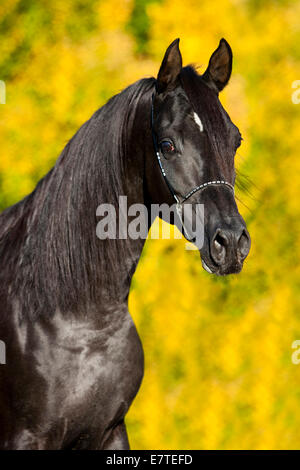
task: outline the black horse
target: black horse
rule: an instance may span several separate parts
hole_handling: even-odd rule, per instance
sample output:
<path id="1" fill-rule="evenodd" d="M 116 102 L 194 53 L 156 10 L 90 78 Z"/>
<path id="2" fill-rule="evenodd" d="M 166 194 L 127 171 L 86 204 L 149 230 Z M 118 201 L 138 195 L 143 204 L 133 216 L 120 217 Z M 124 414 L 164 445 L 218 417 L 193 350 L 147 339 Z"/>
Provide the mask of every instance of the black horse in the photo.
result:
<path id="1" fill-rule="evenodd" d="M 157 77 L 138 81 L 110 100 L 85 123 L 65 147 L 55 166 L 39 183 L 29 196 L 0 214 L 0 338 L 6 344 L 6 365 L 0 365 L 0 449 L 129 449 L 124 419 L 129 407 L 137 392 L 143 376 L 143 352 L 140 340 L 128 311 L 128 296 L 132 277 L 137 265 L 144 243 L 143 239 L 124 238 L 100 240 L 96 235 L 97 216 L 96 211 L 100 203 L 112 203 L 117 209 L 119 195 L 127 195 L 128 204 L 141 203 L 148 207 L 152 204 L 173 204 L 175 200 L 180 211 L 187 202 L 192 204 L 201 203 L 205 207 L 204 243 L 200 251 L 203 267 L 210 272 L 222 275 L 239 272 L 250 247 L 250 238 L 236 205 L 233 188 L 235 179 L 234 157 L 242 136 L 221 105 L 217 95 L 229 81 L 232 67 L 232 54 L 229 44 L 222 38 L 204 74 L 200 75 L 190 66 L 183 68 L 178 39 L 167 49 Z"/>

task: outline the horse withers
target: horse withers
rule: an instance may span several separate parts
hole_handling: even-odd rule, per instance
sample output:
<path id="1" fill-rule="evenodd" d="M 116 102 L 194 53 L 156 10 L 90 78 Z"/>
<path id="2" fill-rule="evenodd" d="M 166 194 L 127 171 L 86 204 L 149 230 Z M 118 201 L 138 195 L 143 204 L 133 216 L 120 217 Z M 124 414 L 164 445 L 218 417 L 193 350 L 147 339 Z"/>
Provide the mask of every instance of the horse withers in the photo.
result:
<path id="1" fill-rule="evenodd" d="M 211 273 L 222 275 L 239 272 L 250 249 L 250 238 L 236 204 L 234 194 L 235 175 L 234 156 L 241 142 L 240 132 L 232 122 L 219 101 L 218 94 L 229 81 L 232 67 L 232 54 L 229 44 L 223 39 L 210 59 L 207 70 L 200 76 L 193 67 L 183 67 L 177 39 L 167 49 L 157 77 L 138 81 L 111 99 L 84 124 L 66 146 L 53 169 L 39 182 L 35 190 L 22 201 L 0 214 L 0 338 L 6 345 L 6 363 L 0 365 L 0 449 L 129 449 L 124 417 L 139 388 L 143 374 L 143 352 L 140 340 L 128 310 L 128 299 L 130 284 L 144 244 L 144 238 L 123 237 L 100 239 L 96 236 L 97 206 L 108 203 L 117 208 L 119 197 L 126 195 L 129 206 L 137 203 L 149 208 L 154 204 L 175 204 L 180 213 L 186 204 L 203 204 L 205 209 L 203 245 L 200 250 L 203 267 Z M 149 217 L 147 227 L 153 221 Z"/>

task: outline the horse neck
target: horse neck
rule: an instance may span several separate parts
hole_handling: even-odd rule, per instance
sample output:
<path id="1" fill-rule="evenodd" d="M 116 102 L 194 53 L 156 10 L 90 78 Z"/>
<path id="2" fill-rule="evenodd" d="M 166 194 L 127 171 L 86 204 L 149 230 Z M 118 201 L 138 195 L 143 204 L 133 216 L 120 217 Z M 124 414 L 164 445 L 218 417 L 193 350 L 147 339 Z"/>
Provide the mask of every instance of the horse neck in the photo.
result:
<path id="1" fill-rule="evenodd" d="M 36 285 L 35 289 L 23 296 L 27 303 L 25 309 L 30 310 L 32 305 L 36 306 L 37 316 L 39 309 L 82 312 L 94 306 L 104 308 L 103 304 L 122 303 L 127 301 L 131 280 L 139 259 L 145 240 L 128 238 L 124 240 L 117 239 L 99 240 L 96 235 L 96 228 L 99 221 L 96 216 L 97 207 L 102 203 L 112 203 L 115 207 L 120 196 L 127 196 L 128 207 L 135 203 L 144 204 L 144 157 L 142 149 L 147 132 L 148 120 L 141 119 L 145 109 L 140 105 L 137 110 L 132 130 L 126 137 L 127 155 L 121 169 L 122 173 L 120 185 L 114 182 L 114 172 L 109 179 L 104 173 L 109 170 L 109 155 L 105 154 L 108 147 L 100 142 L 103 121 L 98 121 L 95 115 L 90 122 L 84 125 L 66 147 L 53 171 L 41 184 L 33 199 L 32 214 L 28 221 L 30 235 L 23 247 L 21 259 L 31 258 L 31 266 L 26 265 L 18 273 L 19 293 L 27 285 Z M 109 123 L 106 123 L 106 131 L 110 132 Z M 111 115 L 111 123 L 116 118 Z"/>

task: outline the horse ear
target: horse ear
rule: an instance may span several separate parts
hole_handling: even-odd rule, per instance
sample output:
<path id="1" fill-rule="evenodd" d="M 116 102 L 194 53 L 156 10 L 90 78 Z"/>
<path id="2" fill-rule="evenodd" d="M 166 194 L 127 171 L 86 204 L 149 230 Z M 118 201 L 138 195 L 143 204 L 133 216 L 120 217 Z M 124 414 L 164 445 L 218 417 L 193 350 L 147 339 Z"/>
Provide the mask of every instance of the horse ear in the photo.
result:
<path id="1" fill-rule="evenodd" d="M 232 50 L 225 38 L 221 39 L 218 47 L 211 56 L 208 67 L 204 74 L 203 73 L 203 78 L 207 81 L 214 84 L 218 92 L 222 90 L 226 86 L 229 81 L 231 75 L 232 69 Z"/>
<path id="2" fill-rule="evenodd" d="M 166 51 L 158 74 L 157 81 L 157 89 L 158 93 L 175 88 L 177 82 L 178 76 L 181 70 L 182 66 L 182 58 L 181 53 L 179 49 L 179 43 L 180 39 L 177 38 L 170 44 Z"/>

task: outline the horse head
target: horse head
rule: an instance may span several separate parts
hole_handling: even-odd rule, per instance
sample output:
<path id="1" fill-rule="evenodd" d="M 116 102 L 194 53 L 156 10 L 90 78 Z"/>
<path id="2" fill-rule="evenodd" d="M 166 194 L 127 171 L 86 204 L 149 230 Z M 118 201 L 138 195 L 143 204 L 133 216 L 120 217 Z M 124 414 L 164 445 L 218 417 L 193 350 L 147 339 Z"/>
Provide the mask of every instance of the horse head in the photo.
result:
<path id="1" fill-rule="evenodd" d="M 239 129 L 231 120 L 219 100 L 219 94 L 229 81 L 232 69 L 232 53 L 229 45 L 223 38 L 211 57 L 205 73 L 200 76 L 192 66 L 183 67 L 178 38 L 167 49 L 157 77 L 155 91 L 152 100 L 152 134 L 155 152 L 151 153 L 147 186 L 152 200 L 160 203 L 170 203 L 175 201 L 180 211 L 188 204 L 192 205 L 194 214 L 197 204 L 204 204 L 203 244 L 199 247 L 203 268 L 211 273 L 222 275 L 240 272 L 250 249 L 250 237 L 243 219 L 239 213 L 234 195 L 235 173 L 235 154 L 242 141 Z M 192 226 L 192 221 L 186 216 L 183 222 L 184 227 Z M 153 163 L 153 156 L 156 152 L 159 165 Z"/>

